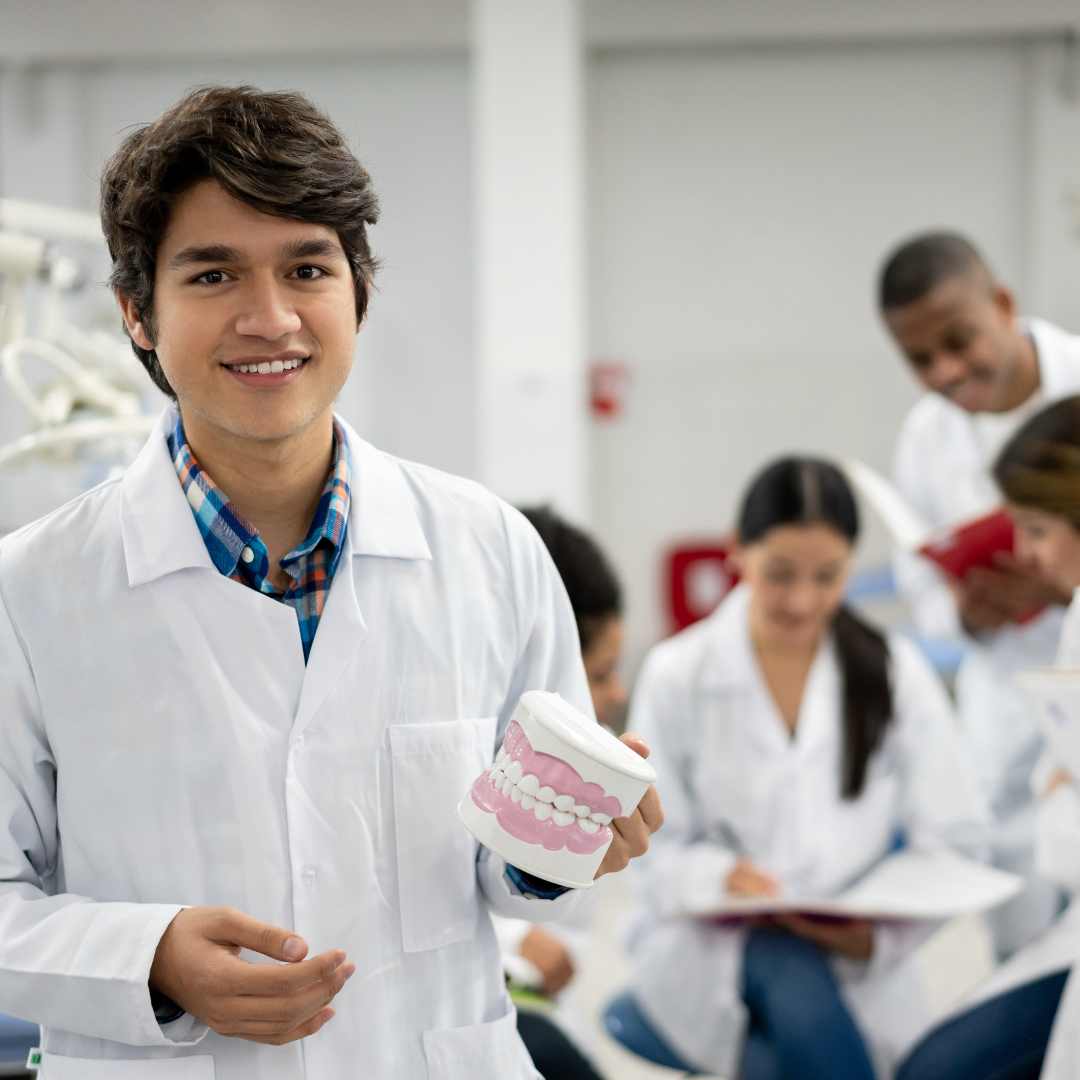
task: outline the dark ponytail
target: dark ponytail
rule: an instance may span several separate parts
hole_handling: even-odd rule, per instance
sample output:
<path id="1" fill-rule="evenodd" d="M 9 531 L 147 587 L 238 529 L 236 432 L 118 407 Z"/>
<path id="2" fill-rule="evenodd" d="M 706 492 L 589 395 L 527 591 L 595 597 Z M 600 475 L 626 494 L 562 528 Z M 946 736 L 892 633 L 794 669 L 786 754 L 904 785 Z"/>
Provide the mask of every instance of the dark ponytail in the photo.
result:
<path id="1" fill-rule="evenodd" d="M 851 801 L 862 793 L 869 758 L 880 746 L 893 713 L 889 653 L 885 637 L 854 614 L 848 607 L 842 605 L 833 619 L 832 630 L 843 683 L 843 757 L 841 765 L 841 795 Z M 853 493 L 841 471 L 824 460 L 789 457 L 773 463 L 755 478 L 744 499 L 739 521 L 740 542 L 750 546 L 774 527 L 792 524 L 828 524 L 853 544 L 859 533 L 858 509 Z"/>

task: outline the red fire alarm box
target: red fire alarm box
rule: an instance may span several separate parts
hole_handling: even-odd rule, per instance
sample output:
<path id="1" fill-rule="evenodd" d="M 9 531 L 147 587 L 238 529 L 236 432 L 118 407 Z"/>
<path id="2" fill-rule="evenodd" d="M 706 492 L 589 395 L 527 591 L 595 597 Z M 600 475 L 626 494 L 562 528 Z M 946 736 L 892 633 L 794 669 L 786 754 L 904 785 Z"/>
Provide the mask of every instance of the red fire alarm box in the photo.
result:
<path id="1" fill-rule="evenodd" d="M 590 366 L 590 405 L 593 416 L 602 419 L 615 419 L 623 412 L 627 385 L 630 378 L 630 372 L 627 365 L 618 361 L 596 360 Z"/>
<path id="2" fill-rule="evenodd" d="M 675 547 L 668 555 L 668 614 L 672 633 L 679 631 L 710 614 L 740 579 L 728 545 L 718 543 Z"/>

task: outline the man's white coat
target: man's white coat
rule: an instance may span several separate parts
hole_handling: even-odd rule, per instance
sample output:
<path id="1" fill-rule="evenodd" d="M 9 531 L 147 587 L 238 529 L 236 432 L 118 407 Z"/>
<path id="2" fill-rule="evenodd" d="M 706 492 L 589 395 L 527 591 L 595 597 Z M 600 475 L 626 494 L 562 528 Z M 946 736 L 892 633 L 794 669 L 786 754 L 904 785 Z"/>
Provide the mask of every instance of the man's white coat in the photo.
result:
<path id="1" fill-rule="evenodd" d="M 338 1080 L 501 1080 L 536 1077 L 517 1035 L 487 908 L 536 921 L 568 911 L 578 895 L 531 901 L 508 885 L 502 862 L 481 850 L 453 816 L 455 804 L 491 758 L 517 699 L 527 689 L 555 690 L 592 715 L 569 601 L 541 541 L 521 516 L 477 485 L 384 455 L 346 429 L 352 467 L 352 501 L 346 543 L 306 667 L 295 612 L 221 575 L 212 564 L 170 461 L 164 435 L 175 414 L 170 408 L 123 480 L 106 483 L 3 541 L 0 554 L 0 1010 L 44 1023 L 47 1080 L 136 1077 L 140 1080 Z M 157 942 L 181 905 L 225 904 L 303 935 L 313 955 L 332 947 L 344 948 L 357 969 L 335 1001 L 337 1017 L 304 1042 L 275 1048 L 216 1035 L 188 1016 L 160 1029 L 151 1009 L 146 980 Z"/>

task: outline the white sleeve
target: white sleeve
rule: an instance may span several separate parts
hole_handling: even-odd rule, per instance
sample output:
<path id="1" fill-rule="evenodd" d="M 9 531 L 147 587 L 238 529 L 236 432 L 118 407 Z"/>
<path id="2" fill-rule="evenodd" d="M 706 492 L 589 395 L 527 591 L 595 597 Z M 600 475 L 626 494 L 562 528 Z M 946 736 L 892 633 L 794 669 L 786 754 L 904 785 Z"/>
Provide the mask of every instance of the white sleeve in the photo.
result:
<path id="1" fill-rule="evenodd" d="M 180 905 L 103 902 L 65 892 L 56 798 L 56 771 L 32 671 L 6 610 L 0 602 L 0 779 L 0 1010 L 51 1027 L 136 1046 L 198 1043 L 208 1029 L 189 1016 L 169 1026 L 167 1035 L 155 1020 L 148 989 L 149 970 L 161 935 L 180 909 Z"/>
<path id="2" fill-rule="evenodd" d="M 1080 892 L 1080 788 L 1074 783 L 1063 783 L 1038 804 L 1035 835 L 1035 867 L 1038 874 L 1058 884 L 1073 896 Z"/>
<path id="3" fill-rule="evenodd" d="M 915 553 L 903 551 L 894 546 L 892 557 L 893 570 L 898 590 L 909 602 L 919 633 L 929 637 L 962 639 L 964 635 L 955 600 L 941 574 L 929 560 Z M 894 456 L 893 479 L 899 491 L 922 519 L 934 525 L 941 524 L 938 515 L 928 499 L 926 471 L 928 467 L 917 431 L 907 421 L 901 429 Z"/>
<path id="4" fill-rule="evenodd" d="M 890 637 L 892 668 L 895 736 L 898 740 L 903 772 L 901 823 L 912 846 L 928 848 L 944 844 L 972 857 L 985 858 L 990 812 L 979 790 L 970 757 L 960 732 L 960 726 L 942 683 L 916 648 L 900 637 Z"/>
<path id="5" fill-rule="evenodd" d="M 707 906 L 721 898 L 727 878 L 736 863 L 736 855 L 725 846 L 704 837 L 689 780 L 694 745 L 691 678 L 680 679 L 666 671 L 663 645 L 649 653 L 635 687 L 629 726 L 642 737 L 652 751 L 649 760 L 657 772 L 657 787 L 664 804 L 664 826 L 652 837 L 648 854 L 632 862 L 629 870 L 635 889 L 664 915 L 675 915 L 691 907 Z"/>
<path id="6" fill-rule="evenodd" d="M 500 747 L 512 714 L 521 695 L 528 690 L 554 691 L 590 717 L 595 715 L 581 655 L 575 618 L 561 579 L 543 543 L 529 522 L 517 511 L 503 503 L 502 508 L 506 532 L 517 619 L 518 658 L 498 720 L 496 748 Z M 499 915 L 541 923 L 568 913 L 581 901 L 583 890 L 571 890 L 553 900 L 529 899 L 506 877 L 504 861 L 482 848 L 477 866 L 479 885 L 491 909 Z"/>

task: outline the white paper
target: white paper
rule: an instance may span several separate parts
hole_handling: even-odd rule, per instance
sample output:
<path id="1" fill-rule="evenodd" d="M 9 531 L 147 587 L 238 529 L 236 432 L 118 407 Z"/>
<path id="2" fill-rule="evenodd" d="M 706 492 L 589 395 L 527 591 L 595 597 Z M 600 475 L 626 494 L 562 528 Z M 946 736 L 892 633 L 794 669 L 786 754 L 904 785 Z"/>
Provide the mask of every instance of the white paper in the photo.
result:
<path id="1" fill-rule="evenodd" d="M 880 518 L 898 546 L 907 551 L 915 552 L 930 539 L 932 530 L 919 516 L 896 487 L 887 479 L 871 467 L 856 459 L 849 459 L 843 463 L 843 470 L 854 487 Z"/>
<path id="2" fill-rule="evenodd" d="M 1032 703 L 1038 721 L 1052 753 L 1071 776 L 1080 777 L 1080 669 L 1035 668 L 1016 673 L 1015 680 Z"/>
<path id="3" fill-rule="evenodd" d="M 838 895 L 828 898 L 787 895 L 771 898 L 746 898 L 720 894 L 713 905 L 688 911 L 692 916 L 748 916 L 790 912 L 853 918 L 886 919 L 945 919 L 961 914 L 991 909 L 1018 894 L 1024 888 L 1021 877 L 973 861 L 948 851 L 927 852 L 903 850 L 885 858 L 856 883 Z"/>

